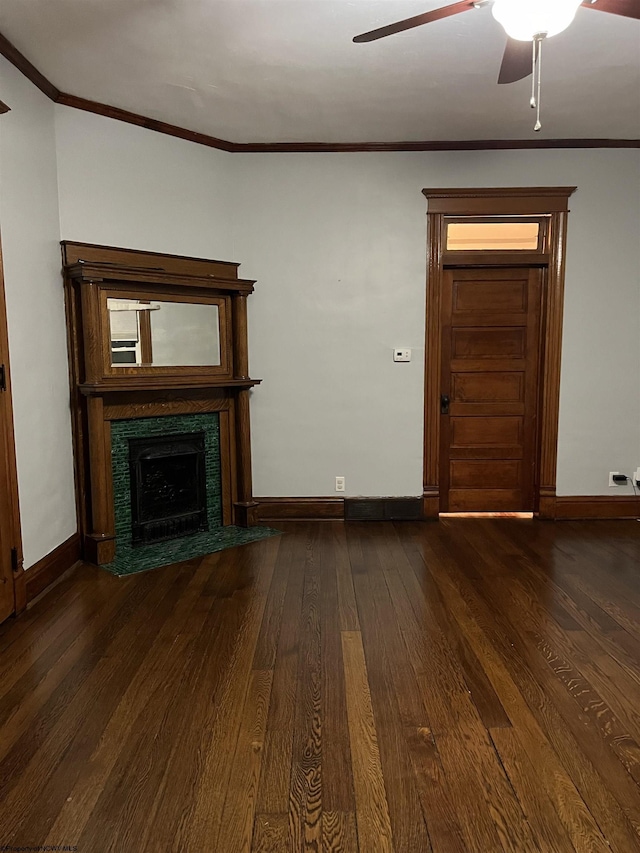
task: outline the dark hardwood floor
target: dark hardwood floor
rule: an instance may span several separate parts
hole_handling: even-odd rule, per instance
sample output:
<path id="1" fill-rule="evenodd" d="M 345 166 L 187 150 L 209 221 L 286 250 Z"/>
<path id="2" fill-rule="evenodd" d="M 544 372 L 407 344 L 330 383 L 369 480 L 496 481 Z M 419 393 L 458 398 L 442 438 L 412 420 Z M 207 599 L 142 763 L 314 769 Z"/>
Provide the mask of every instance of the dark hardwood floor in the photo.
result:
<path id="1" fill-rule="evenodd" d="M 283 525 L 286 535 L 122 580 L 88 566 L 77 567 L 19 618 L 0 626 L 0 848 L 74 844 L 81 853 L 204 853 L 330 851 L 371 853 L 640 852 L 640 524 L 633 522 L 548 523 L 505 520 L 448 520 L 429 524 L 320 523 Z"/>

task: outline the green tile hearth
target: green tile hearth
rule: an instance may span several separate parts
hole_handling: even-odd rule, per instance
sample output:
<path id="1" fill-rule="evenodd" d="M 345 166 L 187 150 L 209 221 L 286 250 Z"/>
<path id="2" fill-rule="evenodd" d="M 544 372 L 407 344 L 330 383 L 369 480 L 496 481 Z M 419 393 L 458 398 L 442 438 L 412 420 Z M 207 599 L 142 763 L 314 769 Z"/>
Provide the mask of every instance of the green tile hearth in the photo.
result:
<path id="1" fill-rule="evenodd" d="M 242 528 L 222 525 L 222 504 L 219 413 L 204 413 L 184 415 L 116 420 L 111 425 L 112 464 L 115 514 L 116 554 L 114 561 L 100 566 L 115 575 L 122 576 L 157 568 L 276 535 L 281 532 L 267 527 Z M 133 547 L 132 538 L 131 488 L 129 462 L 129 440 L 134 438 L 177 435 L 198 432 L 205 433 L 205 463 L 208 530 L 171 540 Z"/>
<path id="2" fill-rule="evenodd" d="M 104 564 L 100 567 L 117 576 L 124 576 L 141 572 L 184 561 L 196 557 L 261 540 L 268 537 L 281 534 L 281 532 L 267 527 L 258 527 L 242 528 L 234 526 L 226 526 L 210 531 L 199 533 L 173 540 L 127 549 L 117 547 L 115 560 L 108 564 Z"/>

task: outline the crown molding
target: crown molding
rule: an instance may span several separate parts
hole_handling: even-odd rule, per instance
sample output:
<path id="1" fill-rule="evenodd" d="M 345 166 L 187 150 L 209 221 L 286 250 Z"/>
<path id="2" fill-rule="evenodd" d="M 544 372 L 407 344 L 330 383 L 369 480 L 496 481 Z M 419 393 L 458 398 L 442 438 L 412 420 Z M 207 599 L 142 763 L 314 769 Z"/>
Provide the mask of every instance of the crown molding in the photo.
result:
<path id="1" fill-rule="evenodd" d="M 640 148 L 640 139 L 594 139 L 474 140 L 418 141 L 343 143 L 231 143 L 233 151 L 238 153 L 301 152 L 313 153 L 334 152 L 340 153 L 359 152 L 416 152 L 506 150 L 568 149 L 589 148 Z"/>
<path id="2" fill-rule="evenodd" d="M 59 90 L 46 78 L 37 69 L 5 36 L 0 33 L 0 53 L 51 100 L 56 101 L 60 94 Z"/>
<path id="3" fill-rule="evenodd" d="M 345 153 L 368 152 L 425 152 L 448 151 L 517 150 L 619 148 L 640 148 L 640 139 L 538 139 L 486 140 L 416 141 L 339 143 L 305 142 L 253 143 L 237 143 L 187 129 L 122 109 L 62 92 L 53 84 L 0 32 L 0 53 L 52 101 L 56 103 L 96 114 L 209 147 L 233 153 Z"/>
<path id="4" fill-rule="evenodd" d="M 238 148 L 234 143 L 201 133 L 193 131 L 115 107 L 64 93 L 59 92 L 55 102 L 60 104 L 107 117 L 202 145 L 230 152 Z"/>

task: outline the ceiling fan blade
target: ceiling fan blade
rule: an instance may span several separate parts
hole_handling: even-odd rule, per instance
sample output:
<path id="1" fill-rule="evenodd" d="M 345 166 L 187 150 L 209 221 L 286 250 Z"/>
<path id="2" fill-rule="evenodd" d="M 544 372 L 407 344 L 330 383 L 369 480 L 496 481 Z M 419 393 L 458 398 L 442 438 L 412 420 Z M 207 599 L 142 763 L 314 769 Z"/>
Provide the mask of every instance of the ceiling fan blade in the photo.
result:
<path id="1" fill-rule="evenodd" d="M 509 84 L 524 79 L 532 74 L 533 58 L 533 53 L 532 42 L 528 41 L 521 41 L 509 38 L 505 50 L 499 74 L 498 84 Z"/>
<path id="2" fill-rule="evenodd" d="M 590 0 L 586 0 L 581 4 L 584 7 L 621 16 L 628 18 L 640 20 L 640 0 L 596 0 L 596 2 L 590 2 Z"/>
<path id="3" fill-rule="evenodd" d="M 370 42 L 397 33 L 474 9 L 479 5 L 478 0 L 464 0 L 458 2 L 376 29 L 354 37 L 352 42 L 359 43 Z"/>

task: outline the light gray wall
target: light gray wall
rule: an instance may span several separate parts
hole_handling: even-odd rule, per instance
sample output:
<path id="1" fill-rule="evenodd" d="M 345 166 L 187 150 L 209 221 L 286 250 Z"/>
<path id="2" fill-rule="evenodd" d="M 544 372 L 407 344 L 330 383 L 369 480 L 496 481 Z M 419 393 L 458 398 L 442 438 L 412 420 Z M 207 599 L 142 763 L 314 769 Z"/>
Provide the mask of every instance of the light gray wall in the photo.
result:
<path id="1" fill-rule="evenodd" d="M 27 568 L 64 541 L 76 531 L 65 324 L 60 260 L 57 182 L 53 104 L 4 59 L 0 58 L 1 97 L 12 109 L 0 118 L 0 230 L 2 238 L 9 335 L 18 476 L 25 563 Z"/>
<path id="2" fill-rule="evenodd" d="M 422 471 L 422 393 L 424 346 L 426 203 L 420 191 L 426 187 L 576 185 L 569 222 L 557 493 L 564 495 L 608 494 L 608 471 L 632 472 L 640 463 L 640 192 L 640 156 L 634 150 L 500 152 L 239 155 L 232 160 L 237 208 L 235 246 L 245 276 L 259 279 L 250 303 L 250 345 L 252 373 L 266 380 L 254 393 L 252 407 L 255 489 L 257 495 L 320 495 L 333 493 L 335 475 L 345 475 L 348 494 L 379 495 L 420 494 Z M 394 346 L 413 347 L 412 364 L 393 364 L 391 351 Z"/>
<path id="3" fill-rule="evenodd" d="M 60 225 L 63 239 L 233 261 L 231 241 L 231 213 L 230 154 L 99 116 L 58 105 L 55 109 L 60 199 Z"/>
<path id="4" fill-rule="evenodd" d="M 241 275 L 259 280 L 250 302 L 250 369 L 265 381 L 252 395 L 255 493 L 259 495 L 320 495 L 333 493 L 335 475 L 347 477 L 347 494 L 420 494 L 422 473 L 422 403 L 426 243 L 424 186 L 471 186 L 578 185 L 570 214 L 558 480 L 558 494 L 608 494 L 608 470 L 629 471 L 640 465 L 640 344 L 636 333 L 640 317 L 639 152 L 625 150 L 437 153 L 229 155 L 63 107 L 56 108 L 62 233 L 66 238 L 241 261 Z M 390 351 L 397 345 L 414 348 L 412 364 L 393 364 Z"/>

